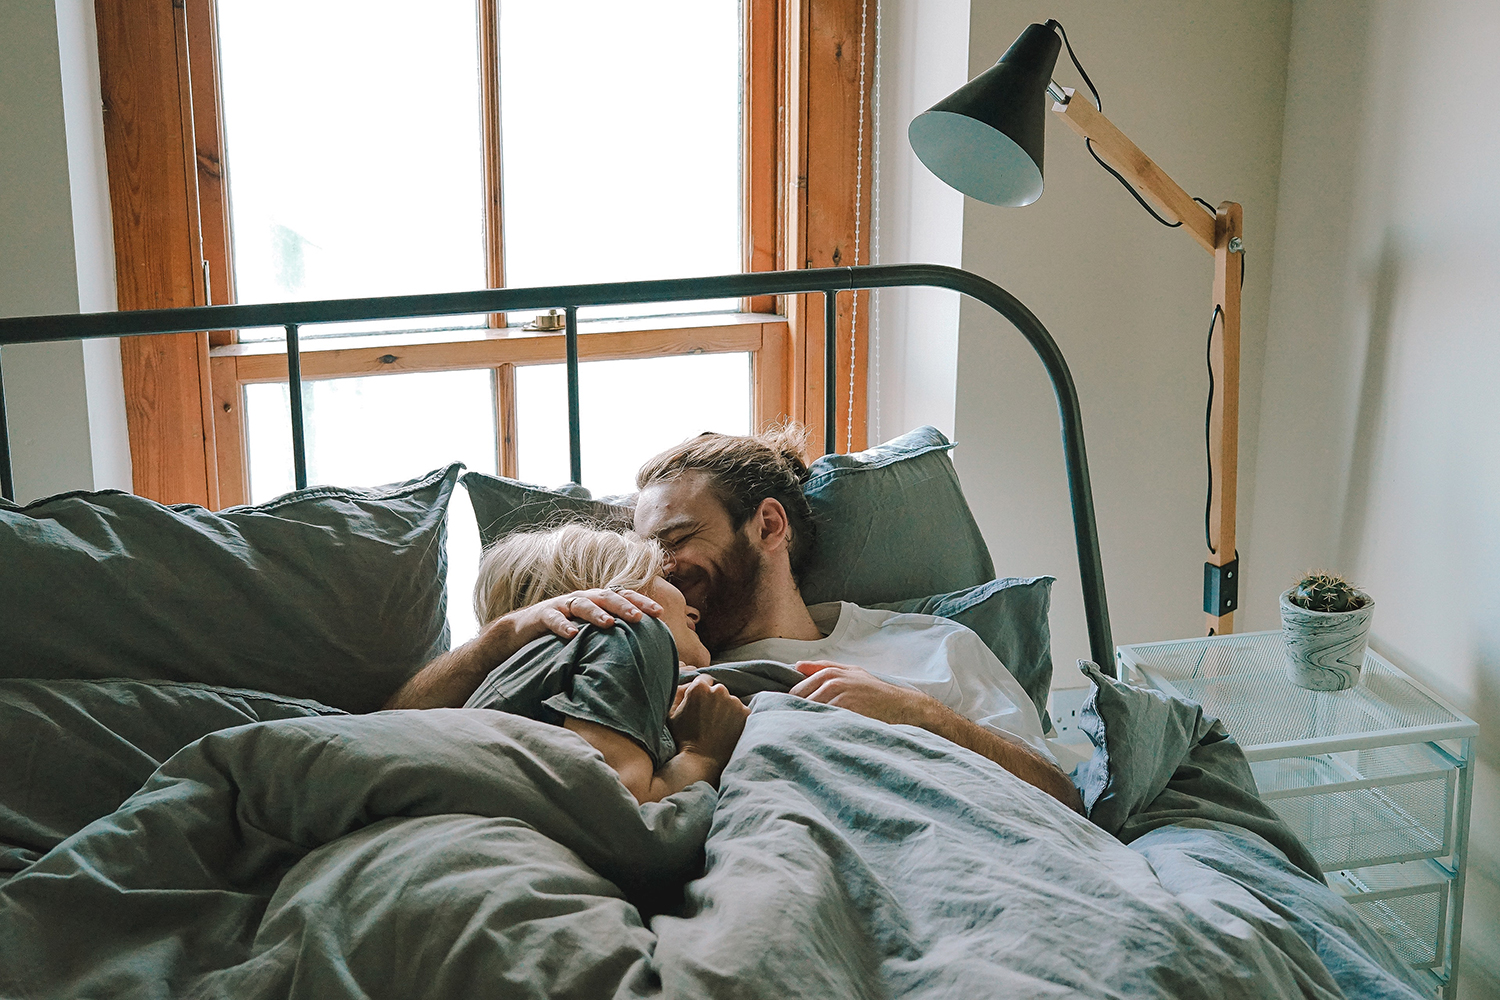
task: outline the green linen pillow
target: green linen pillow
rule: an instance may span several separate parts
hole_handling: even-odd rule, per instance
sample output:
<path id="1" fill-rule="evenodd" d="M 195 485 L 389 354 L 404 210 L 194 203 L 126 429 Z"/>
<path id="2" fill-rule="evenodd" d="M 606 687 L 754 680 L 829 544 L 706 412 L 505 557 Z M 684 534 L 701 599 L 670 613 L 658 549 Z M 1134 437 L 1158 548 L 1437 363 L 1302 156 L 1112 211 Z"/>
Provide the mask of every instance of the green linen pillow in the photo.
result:
<path id="1" fill-rule="evenodd" d="M 958 622 L 978 634 L 1025 690 L 1035 704 L 1044 734 L 1052 729 L 1047 704 L 1053 670 L 1050 643 L 1049 607 L 1053 576 L 1041 576 L 1029 578 L 1004 578 L 955 592 L 898 602 L 870 605 L 877 609 L 938 616 Z"/>
<path id="2" fill-rule="evenodd" d="M 608 499 L 594 500 L 586 488 L 571 484 L 558 489 L 549 489 L 524 483 L 517 480 L 470 471 L 464 474 L 461 481 L 468 492 L 475 514 L 482 545 L 487 546 L 515 531 L 540 530 L 576 521 L 582 521 L 618 530 L 628 530 L 633 522 L 633 506 Z"/>
<path id="3" fill-rule="evenodd" d="M 846 455 L 824 455 L 812 463 L 805 491 L 816 521 L 818 535 L 808 565 L 799 584 L 803 598 L 809 605 L 840 599 L 864 606 L 954 592 L 988 582 L 996 576 L 988 549 L 964 497 L 948 452 L 954 445 L 937 429 L 925 426 L 865 451 Z"/>
<path id="4" fill-rule="evenodd" d="M 412 481 L 370 490 L 321 487 L 291 493 L 264 504 L 213 512 L 194 505 L 168 506 L 118 491 L 62 494 L 21 507 L 0 503 L 0 677 L 175 679 L 311 699 L 352 712 L 375 711 L 412 673 L 448 647 L 445 588 L 447 508 L 461 465 L 455 464 Z"/>
<path id="5" fill-rule="evenodd" d="M 986 583 L 994 577 L 993 563 L 965 499 L 947 452 L 953 445 L 936 429 L 926 426 L 858 454 L 821 456 L 812 463 L 805 491 L 817 522 L 818 538 L 799 586 L 808 605 L 843 599 L 865 606 L 949 593 Z M 629 527 L 633 516 L 628 498 L 595 500 L 580 486 L 554 490 L 470 471 L 462 479 L 473 504 L 483 544 L 488 545 L 512 531 L 548 527 L 580 518 L 615 527 Z"/>

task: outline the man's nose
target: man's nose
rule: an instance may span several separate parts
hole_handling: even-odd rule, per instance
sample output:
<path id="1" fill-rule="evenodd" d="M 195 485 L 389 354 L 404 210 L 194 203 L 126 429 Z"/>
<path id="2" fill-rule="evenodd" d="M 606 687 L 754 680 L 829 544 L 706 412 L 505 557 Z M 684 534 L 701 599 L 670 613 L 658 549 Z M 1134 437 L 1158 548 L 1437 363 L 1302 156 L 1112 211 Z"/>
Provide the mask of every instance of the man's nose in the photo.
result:
<path id="1" fill-rule="evenodd" d="M 695 608 L 690 605 L 685 607 L 686 615 L 690 622 L 696 625 L 699 621 L 701 617 L 701 613 Z"/>

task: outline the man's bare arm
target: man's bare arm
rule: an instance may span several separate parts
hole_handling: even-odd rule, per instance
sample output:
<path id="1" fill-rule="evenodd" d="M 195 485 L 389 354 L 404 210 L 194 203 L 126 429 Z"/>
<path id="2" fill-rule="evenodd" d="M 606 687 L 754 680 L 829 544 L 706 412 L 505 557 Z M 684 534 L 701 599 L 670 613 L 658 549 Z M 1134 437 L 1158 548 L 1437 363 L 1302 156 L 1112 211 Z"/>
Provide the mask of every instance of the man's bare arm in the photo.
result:
<path id="1" fill-rule="evenodd" d="M 432 660 L 391 696 L 384 709 L 415 709 L 462 706 L 491 671 L 533 640 L 550 633 L 566 639 L 578 633 L 573 619 L 606 628 L 614 626 L 615 617 L 638 622 L 646 613 L 656 617 L 663 609 L 654 601 L 631 590 L 612 591 L 600 589 L 580 591 L 511 612 L 487 624 L 474 639 Z"/>
<path id="2" fill-rule="evenodd" d="M 1078 790 L 1059 768 L 1023 742 L 1009 740 L 961 716 L 926 694 L 881 681 L 861 668 L 821 661 L 800 663 L 795 666 L 808 677 L 789 692 L 816 702 L 842 707 L 887 723 L 915 725 L 986 757 L 1018 777 L 1082 814 L 1082 802 Z"/>

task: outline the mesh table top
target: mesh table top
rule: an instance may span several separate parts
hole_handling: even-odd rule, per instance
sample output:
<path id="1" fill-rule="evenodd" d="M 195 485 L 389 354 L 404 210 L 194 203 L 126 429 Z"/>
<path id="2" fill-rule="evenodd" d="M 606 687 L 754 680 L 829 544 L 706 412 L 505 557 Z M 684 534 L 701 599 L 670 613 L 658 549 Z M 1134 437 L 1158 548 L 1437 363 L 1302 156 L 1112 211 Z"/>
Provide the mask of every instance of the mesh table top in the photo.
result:
<path id="1" fill-rule="evenodd" d="M 1118 647 L 1121 663 L 1138 669 L 1153 685 L 1202 705 L 1207 715 L 1219 718 L 1252 760 L 1365 747 L 1454 739 L 1477 735 L 1478 726 L 1471 720 L 1441 703 L 1378 654 L 1368 651 L 1357 686 L 1341 692 L 1316 692 L 1296 686 L 1286 676 L 1281 632 L 1271 631 Z"/>

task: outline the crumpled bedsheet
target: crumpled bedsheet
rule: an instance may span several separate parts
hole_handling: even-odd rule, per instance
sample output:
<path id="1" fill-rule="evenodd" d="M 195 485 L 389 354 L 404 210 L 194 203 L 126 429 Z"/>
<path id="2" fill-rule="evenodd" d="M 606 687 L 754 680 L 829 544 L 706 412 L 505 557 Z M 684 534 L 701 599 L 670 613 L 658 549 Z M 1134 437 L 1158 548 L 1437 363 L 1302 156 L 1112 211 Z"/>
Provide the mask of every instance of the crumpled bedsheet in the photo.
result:
<path id="1" fill-rule="evenodd" d="M 699 783 L 661 803 L 638 807 L 595 751 L 568 731 L 485 710 L 443 710 L 271 721 L 210 734 L 177 753 L 122 807 L 82 829 L 0 887 L 0 994 L 11 996 L 250 997 L 820 997 L 1416 997 L 1348 907 L 1253 833 L 1234 829 L 1159 827 L 1128 846 L 987 760 L 916 728 L 887 726 L 838 709 L 769 692 L 758 696 L 719 793 Z"/>

